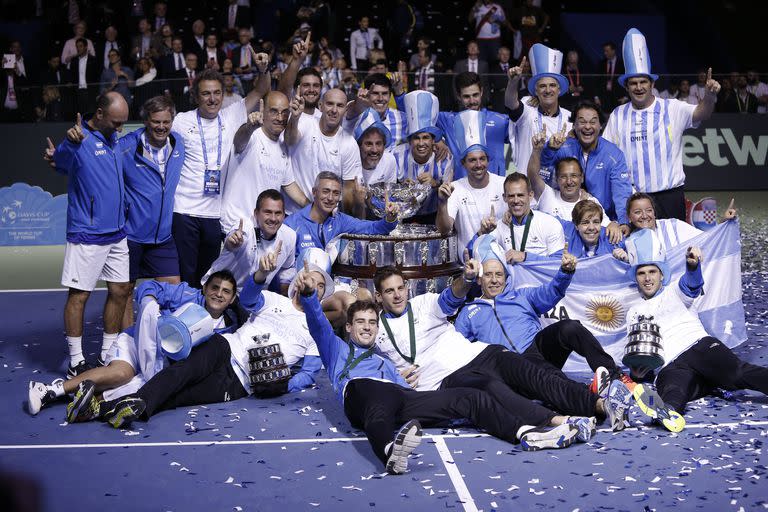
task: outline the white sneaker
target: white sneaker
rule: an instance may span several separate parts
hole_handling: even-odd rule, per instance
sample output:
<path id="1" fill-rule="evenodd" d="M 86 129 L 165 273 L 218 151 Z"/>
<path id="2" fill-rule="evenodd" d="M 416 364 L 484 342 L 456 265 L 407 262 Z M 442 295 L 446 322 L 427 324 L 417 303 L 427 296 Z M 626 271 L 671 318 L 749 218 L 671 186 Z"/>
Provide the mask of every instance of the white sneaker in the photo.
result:
<path id="1" fill-rule="evenodd" d="M 386 464 L 386 469 L 389 474 L 403 474 L 407 469 L 408 457 L 418 446 L 421 442 L 422 434 L 420 423 L 416 420 L 410 420 L 402 426 L 396 435 L 393 441 L 390 454 Z"/>
<path id="2" fill-rule="evenodd" d="M 31 381 L 29 382 L 28 397 L 28 409 L 30 414 L 34 415 L 38 414 L 40 410 L 57 400 L 56 392 L 50 387 L 41 382 Z M 53 382 L 55 383 L 59 381 L 63 382 L 63 379 L 58 379 Z"/>
<path id="3" fill-rule="evenodd" d="M 517 434 L 523 451 L 536 451 L 544 449 L 556 449 L 568 447 L 578 438 L 579 432 L 579 428 L 574 424 L 564 423 L 556 427 L 544 427 L 524 426 L 519 429 Z"/>

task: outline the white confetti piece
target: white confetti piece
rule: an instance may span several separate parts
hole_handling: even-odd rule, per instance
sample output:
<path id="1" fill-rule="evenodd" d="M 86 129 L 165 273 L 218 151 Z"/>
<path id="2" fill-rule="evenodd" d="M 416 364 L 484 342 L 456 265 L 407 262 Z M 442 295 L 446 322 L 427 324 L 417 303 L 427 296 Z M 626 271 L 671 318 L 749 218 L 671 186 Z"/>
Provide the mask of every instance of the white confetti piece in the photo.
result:
<path id="1" fill-rule="evenodd" d="M 334 433 L 337 433 L 338 431 L 339 430 L 335 427 L 329 427 L 329 430 Z"/>
<path id="2" fill-rule="evenodd" d="M 181 472 L 187 472 L 191 471 L 189 469 L 185 467 L 182 467 L 178 470 Z"/>
<path id="3" fill-rule="evenodd" d="M 170 463 L 171 466 L 180 466 L 181 464 L 177 462 L 176 463 L 175 461 Z"/>
<path id="4" fill-rule="evenodd" d="M 657 476 L 650 482 L 652 483 L 656 483 L 660 481 L 662 479 L 658 476 Z"/>
<path id="5" fill-rule="evenodd" d="M 237 512 L 241 512 L 243 509 L 243 508 L 239 506 L 235 506 L 234 508 L 233 506 L 233 510 Z"/>
<path id="6" fill-rule="evenodd" d="M 531 493 L 537 496 L 539 496 L 545 494 L 545 491 L 536 491 L 535 489 L 531 488 L 529 488 L 529 493 Z"/>
<path id="7" fill-rule="evenodd" d="M 304 472 L 304 470 L 298 470 L 293 473 L 295 474 L 300 474 Z"/>
<path id="8" fill-rule="evenodd" d="M 228 484 L 230 484 L 234 482 L 234 478 L 231 476 L 229 476 L 227 480 L 223 483 Z"/>
<path id="9" fill-rule="evenodd" d="M 498 506 L 496 502 L 491 502 L 490 504 L 492 508 L 498 508 Z"/>
<path id="10" fill-rule="evenodd" d="M 506 490 L 508 491 L 515 491 L 519 489 L 520 488 L 516 485 L 513 485 Z"/>
<path id="11" fill-rule="evenodd" d="M 345 463 L 341 461 L 337 461 L 339 462 L 336 462 L 336 466 L 341 466 Z"/>
<path id="12" fill-rule="evenodd" d="M 630 476 L 625 476 L 624 480 L 627 481 L 635 482 L 636 480 L 636 479 Z"/>
<path id="13" fill-rule="evenodd" d="M 494 476 L 489 476 L 490 479 L 501 479 L 501 475 L 496 475 Z"/>
<path id="14" fill-rule="evenodd" d="M 536 484 L 540 483 L 540 480 L 537 478 L 535 478 L 528 481 L 529 484 Z"/>
<path id="15" fill-rule="evenodd" d="M 282 477 L 274 475 L 273 475 L 269 477 L 271 478 L 269 479 L 282 480 Z"/>
<path id="16" fill-rule="evenodd" d="M 364 489 L 355 486 L 349 485 L 351 486 L 342 486 L 343 489 L 348 490 L 362 491 Z"/>
<path id="17" fill-rule="evenodd" d="M 325 479 L 327 477 L 324 475 L 319 477 L 318 476 L 317 480 L 321 480 L 321 481 Z"/>

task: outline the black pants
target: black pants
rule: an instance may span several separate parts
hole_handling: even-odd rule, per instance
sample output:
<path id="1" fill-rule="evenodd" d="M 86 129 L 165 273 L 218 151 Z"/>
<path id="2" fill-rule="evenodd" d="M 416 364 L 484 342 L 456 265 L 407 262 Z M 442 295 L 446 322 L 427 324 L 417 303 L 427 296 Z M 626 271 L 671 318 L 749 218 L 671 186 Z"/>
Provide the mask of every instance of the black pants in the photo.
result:
<path id="1" fill-rule="evenodd" d="M 591 393 L 585 385 L 558 376 L 551 371 L 529 361 L 525 356 L 509 351 L 501 345 L 490 345 L 468 364 L 454 372 L 443 380 L 441 389 L 461 387 L 470 387 L 485 390 L 493 396 L 509 411 L 524 415 L 530 401 L 534 399 L 543 401 L 561 413 L 582 416 L 593 416 L 596 411 L 596 403 L 599 397 Z"/>
<path id="2" fill-rule="evenodd" d="M 489 394 L 478 389 L 462 388 L 418 392 L 390 382 L 363 378 L 351 380 L 346 386 L 344 404 L 345 414 L 352 425 L 365 431 L 374 452 L 382 461 L 386 462 L 385 446 L 393 440 L 393 433 L 407 421 L 417 419 L 425 426 L 437 426 L 456 419 L 468 419 L 476 426 L 505 441 L 516 442 L 516 433 L 522 425 L 544 426 L 549 424 L 555 413 L 535 403 L 528 401 L 529 406 L 524 414 L 506 408 Z"/>
<path id="3" fill-rule="evenodd" d="M 727 347 L 714 337 L 708 336 L 703 338 L 660 371 L 656 381 L 657 389 L 664 402 L 682 414 L 688 402 L 710 394 L 716 387 L 728 390 L 751 389 L 768 395 L 768 368 L 763 367 L 742 361 Z"/>
<path id="4" fill-rule="evenodd" d="M 563 378 L 568 378 L 561 371 L 571 353 L 575 352 L 585 358 L 593 372 L 600 366 L 604 367 L 612 373 L 617 373 L 618 369 L 612 357 L 606 353 L 594 335 L 576 320 L 561 320 L 544 328 L 536 335 L 532 344 L 527 348 L 523 354 L 526 358 L 542 367 L 549 369 Z"/>
<path id="5" fill-rule="evenodd" d="M 174 212 L 172 224 L 172 235 L 178 251 L 180 278 L 191 286 L 201 288 L 200 280 L 209 269 L 219 255 L 222 237 L 219 219 L 195 217 Z"/>
<path id="6" fill-rule="evenodd" d="M 207 341 L 193 348 L 189 356 L 185 359 L 172 364 L 156 374 L 137 392 L 137 396 L 143 399 L 146 404 L 145 414 L 147 418 L 160 411 L 186 406 L 223 402 L 246 397 L 247 393 L 230 364 L 231 352 L 228 341 L 221 335 L 215 335 Z"/>
<path id="7" fill-rule="evenodd" d="M 648 194 L 653 198 L 656 207 L 655 210 L 657 219 L 676 218 L 685 222 L 686 218 L 685 193 L 682 186 L 675 188 Z"/>

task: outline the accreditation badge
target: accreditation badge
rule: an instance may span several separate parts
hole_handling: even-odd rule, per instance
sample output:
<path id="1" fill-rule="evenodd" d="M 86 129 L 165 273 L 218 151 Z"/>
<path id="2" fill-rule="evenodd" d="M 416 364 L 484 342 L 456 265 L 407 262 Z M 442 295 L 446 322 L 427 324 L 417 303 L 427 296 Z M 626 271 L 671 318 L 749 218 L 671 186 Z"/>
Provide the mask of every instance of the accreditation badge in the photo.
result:
<path id="1" fill-rule="evenodd" d="M 221 171 L 217 169 L 206 169 L 204 175 L 204 186 L 203 195 L 220 195 L 220 185 Z"/>

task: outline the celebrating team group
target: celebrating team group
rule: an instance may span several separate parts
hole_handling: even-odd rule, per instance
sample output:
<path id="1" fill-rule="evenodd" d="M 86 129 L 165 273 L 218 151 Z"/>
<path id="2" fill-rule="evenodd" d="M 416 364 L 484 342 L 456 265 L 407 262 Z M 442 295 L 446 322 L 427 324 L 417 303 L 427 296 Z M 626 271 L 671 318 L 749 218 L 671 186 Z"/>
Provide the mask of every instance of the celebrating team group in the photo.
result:
<path id="1" fill-rule="evenodd" d="M 482 81 L 475 72 L 459 73 L 454 81 L 460 112 L 442 111 L 436 97 L 426 90 L 403 93 L 400 75 L 369 74 L 353 102 L 339 89 L 323 90 L 322 78 L 314 68 L 298 69 L 307 44 L 299 42 L 276 90 L 271 90 L 266 55 L 252 53 L 259 72 L 247 97 L 223 109 L 223 76 L 211 69 L 198 74 L 192 87 L 197 109 L 176 114 L 173 102 L 163 95 L 147 100 L 140 113 L 145 126 L 118 139 L 129 112 L 123 97 L 110 91 L 99 98 L 94 114 L 78 119 L 57 146 L 49 139 L 43 157 L 68 179 L 67 243 L 61 284 L 70 290 L 63 313 L 70 362 L 66 380 L 29 383 L 28 408 L 32 414 L 66 397 L 69 423 L 100 419 L 117 428 L 177 407 L 296 392 L 314 384 L 322 367 L 351 424 L 365 432 L 374 452 L 391 474 L 404 473 L 423 428 L 464 420 L 527 451 L 588 442 L 604 418 L 612 430 L 624 430 L 632 405 L 673 433 L 684 429 L 686 404 L 719 388 L 768 391 L 768 370 L 743 361 L 704 328 L 692 304 L 702 294 L 704 254 L 692 244 L 685 251 L 685 273 L 674 283 L 664 254 L 702 233 L 686 222 L 681 134 L 711 116 L 720 86 L 709 74 L 704 98 L 698 105 L 653 97 L 654 80 L 644 35 L 630 28 L 622 44 L 626 73 L 618 79 L 631 101 L 614 109 L 603 129 L 599 108 L 587 101 L 569 112 L 558 105 L 569 84 L 561 72 L 562 52 L 535 43 L 527 57 L 533 76 L 523 76 L 524 61 L 509 70 L 504 114 L 482 107 Z M 374 220 L 370 184 L 416 183 L 430 191 L 412 219 L 455 237 L 461 271 L 441 293 L 410 294 L 405 274 L 397 265 L 377 268 L 373 290 L 353 287 L 332 275 L 332 242 L 346 234 L 387 235 L 399 225 L 398 203 L 385 198 L 382 219 Z M 609 254 L 626 262 L 642 301 L 627 313 L 628 324 L 652 317 L 659 330 L 666 361 L 661 367 L 634 366 L 624 371 L 577 320 L 561 320 L 542 328 L 539 318 L 564 298 L 580 259 Z M 100 279 L 107 283 L 102 346 L 95 365 L 85 360 L 82 343 L 85 304 Z M 514 285 L 513 266 L 541 260 L 560 261 L 560 269 L 549 284 L 525 288 Z M 561 370 L 572 352 L 584 357 L 595 375 L 590 386 L 572 380 Z M 510 145 L 517 172 L 508 173 L 504 145 Z M 737 219 L 732 201 L 723 221 Z M 206 332 L 204 343 L 191 333 Z"/>

